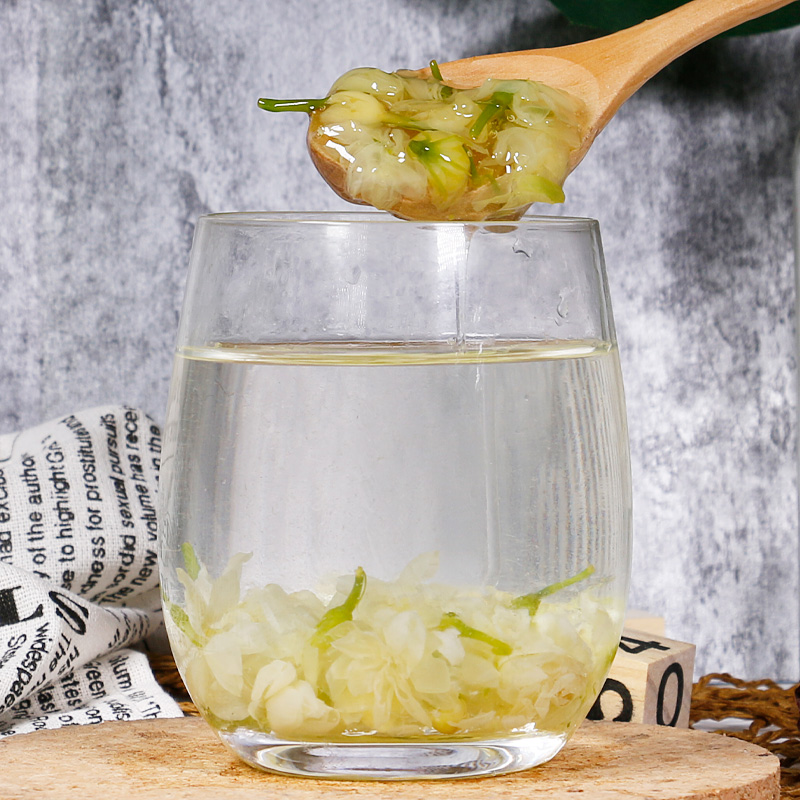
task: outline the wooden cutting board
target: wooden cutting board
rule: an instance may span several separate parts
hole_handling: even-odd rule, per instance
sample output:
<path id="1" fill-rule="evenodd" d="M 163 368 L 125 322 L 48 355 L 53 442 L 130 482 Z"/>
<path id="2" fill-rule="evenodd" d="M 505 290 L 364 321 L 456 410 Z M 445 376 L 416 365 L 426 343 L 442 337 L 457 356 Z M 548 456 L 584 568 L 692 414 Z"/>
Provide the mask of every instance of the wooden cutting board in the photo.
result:
<path id="1" fill-rule="evenodd" d="M 252 768 L 238 761 L 201 719 L 185 718 L 71 727 L 11 737 L 0 743 L 0 798 L 104 800 L 131 798 L 138 800 L 304 800 L 327 798 L 331 800 L 491 800 L 495 798 L 551 800 L 660 800 L 779 800 L 779 760 L 760 747 L 712 733 L 628 723 L 586 722 L 560 754 L 549 763 L 522 773 L 479 779 L 414 782 L 363 782 L 323 781 L 275 776 Z"/>

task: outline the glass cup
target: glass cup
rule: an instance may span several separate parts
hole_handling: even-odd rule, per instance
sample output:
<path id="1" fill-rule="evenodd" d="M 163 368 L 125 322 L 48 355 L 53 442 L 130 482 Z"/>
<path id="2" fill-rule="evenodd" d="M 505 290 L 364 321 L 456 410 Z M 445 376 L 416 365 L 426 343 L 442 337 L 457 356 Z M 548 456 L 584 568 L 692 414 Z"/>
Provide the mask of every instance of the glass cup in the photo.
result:
<path id="1" fill-rule="evenodd" d="M 167 623 L 176 661 L 196 706 L 222 739 L 247 763 L 270 771 L 313 777 L 381 779 L 446 778 L 495 774 L 528 768 L 552 758 L 581 722 L 601 688 L 618 645 L 629 581 L 631 506 L 629 454 L 622 383 L 597 222 L 583 219 L 528 218 L 512 223 L 415 223 L 376 214 L 265 214 L 215 214 L 200 218 L 195 233 L 168 408 L 160 501 L 160 564 Z"/>

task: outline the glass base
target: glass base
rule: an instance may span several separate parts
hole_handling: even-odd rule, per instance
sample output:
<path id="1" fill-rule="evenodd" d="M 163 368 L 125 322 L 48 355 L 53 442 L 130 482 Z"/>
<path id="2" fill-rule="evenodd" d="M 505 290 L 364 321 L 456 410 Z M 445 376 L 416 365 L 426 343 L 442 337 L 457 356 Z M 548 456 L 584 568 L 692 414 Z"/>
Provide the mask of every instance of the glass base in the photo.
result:
<path id="1" fill-rule="evenodd" d="M 232 732 L 218 732 L 222 739 L 239 757 L 252 766 L 274 773 L 304 777 L 347 780 L 422 780 L 479 777 L 523 770 L 543 763 L 553 758 L 565 745 L 566 735 L 539 734 L 503 739 L 481 741 L 377 743 L 322 743 L 280 740 L 262 733 L 240 729 Z"/>

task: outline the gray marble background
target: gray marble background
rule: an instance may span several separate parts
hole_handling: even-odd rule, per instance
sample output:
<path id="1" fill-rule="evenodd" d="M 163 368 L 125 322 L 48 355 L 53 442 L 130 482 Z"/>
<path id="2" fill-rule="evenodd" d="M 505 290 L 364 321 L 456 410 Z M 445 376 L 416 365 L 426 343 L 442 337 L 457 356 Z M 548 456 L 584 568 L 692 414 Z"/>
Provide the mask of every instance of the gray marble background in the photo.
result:
<path id="1" fill-rule="evenodd" d="M 255 107 L 258 96 L 319 96 L 336 77 L 353 66 L 412 67 L 474 54 L 567 43 L 594 35 L 569 25 L 546 0 L 225 0 L 213 4 L 193 0 L 0 0 L 0 433 L 91 405 L 119 401 L 140 405 L 163 421 L 173 342 L 194 221 L 201 212 L 228 210 L 330 210 L 344 207 L 317 176 L 304 151 L 304 121 L 299 115 L 269 117 Z M 723 669 L 743 677 L 800 678 L 794 307 L 791 153 L 800 125 L 800 29 L 743 39 L 726 39 L 704 45 L 660 74 L 626 104 L 566 186 L 569 201 L 557 212 L 596 217 L 601 221 L 627 387 L 633 459 L 635 535 L 633 605 L 666 616 L 669 636 L 698 644 L 697 674 Z"/>

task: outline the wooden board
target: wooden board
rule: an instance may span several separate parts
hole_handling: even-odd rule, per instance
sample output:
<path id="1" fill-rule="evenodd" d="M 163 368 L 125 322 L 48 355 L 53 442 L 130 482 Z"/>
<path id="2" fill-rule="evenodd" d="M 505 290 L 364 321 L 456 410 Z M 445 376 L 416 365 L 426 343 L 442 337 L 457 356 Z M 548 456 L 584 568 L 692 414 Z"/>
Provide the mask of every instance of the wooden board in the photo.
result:
<path id="1" fill-rule="evenodd" d="M 779 764 L 777 758 L 759 747 L 713 733 L 628 723 L 585 722 L 562 752 L 549 763 L 521 773 L 480 779 L 380 783 L 311 780 L 270 775 L 239 762 L 199 718 L 181 719 L 105 723 L 15 736 L 0 742 L 0 798 L 79 798 L 83 800 L 130 798 L 137 800 L 288 800 L 353 800 L 483 800 L 490 798 L 553 800 L 576 800 L 577 795 L 596 800 L 779 800 Z"/>

